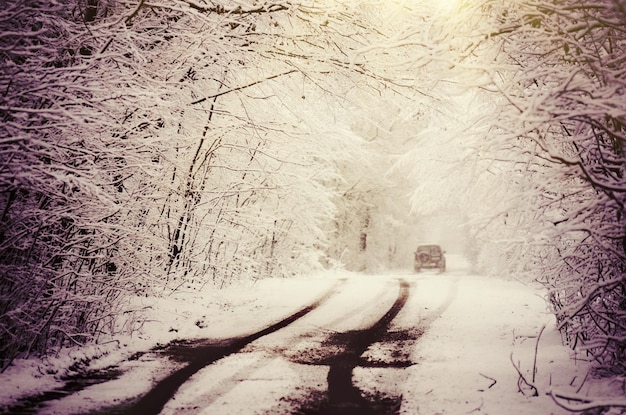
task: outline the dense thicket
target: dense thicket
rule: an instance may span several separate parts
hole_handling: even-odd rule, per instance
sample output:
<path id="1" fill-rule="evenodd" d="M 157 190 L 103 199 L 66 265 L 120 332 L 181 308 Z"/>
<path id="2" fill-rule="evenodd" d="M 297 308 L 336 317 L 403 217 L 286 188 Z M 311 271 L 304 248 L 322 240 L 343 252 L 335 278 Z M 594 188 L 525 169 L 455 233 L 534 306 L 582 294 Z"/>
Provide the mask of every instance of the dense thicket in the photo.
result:
<path id="1" fill-rule="evenodd" d="M 499 31 L 490 35 L 501 40 L 502 53 L 513 67 L 504 76 L 505 81 L 499 84 L 508 102 L 496 127 L 507 138 L 508 150 L 525 162 L 517 169 L 524 177 L 519 195 L 529 209 L 519 213 L 521 228 L 528 233 L 523 249 L 526 265 L 549 290 L 549 302 L 556 314 L 558 325 L 571 345 L 587 351 L 601 364 L 623 374 L 626 370 L 626 223 L 624 204 L 626 200 L 626 117 L 626 79 L 623 67 L 626 62 L 626 11 L 621 1 L 606 1 L 585 5 L 575 2 L 556 2 L 544 1 L 539 4 L 516 3 L 515 10 L 492 2 L 492 11 L 500 23 Z"/>
<path id="2" fill-rule="evenodd" d="M 606 0 L 585 5 L 575 1 L 495 1 L 459 2 L 435 17 L 423 43 L 434 46 L 426 72 L 439 83 L 431 92 L 440 98 L 447 92 L 457 111 L 440 106 L 428 130 L 417 132 L 416 148 L 402 157 L 395 168 L 408 170 L 417 184 L 411 201 L 414 211 L 426 218 L 450 208 L 458 214 L 471 242 L 468 251 L 476 270 L 541 282 L 548 290 L 548 301 L 566 341 L 612 371 L 623 374 L 626 370 L 626 211 L 626 151 L 626 77 L 623 69 L 626 59 L 626 11 L 622 1 Z"/>
<path id="3" fill-rule="evenodd" d="M 59 346 L 66 341 L 79 343 L 101 332 L 115 320 L 120 292 L 140 284 L 131 270 L 125 270 L 118 255 L 121 247 L 133 231 L 124 226 L 123 197 L 124 164 L 136 156 L 138 152 L 112 133 L 120 130 L 120 124 L 110 112 L 120 94 L 107 86 L 106 81 L 119 74 L 105 74 L 105 79 L 99 79 L 99 62 L 120 52 L 105 43 L 113 39 L 97 39 L 85 28 L 93 24 L 99 11 L 93 4 L 73 5 L 32 1 L 27 2 L 15 1 L 6 4 L 0 14 L 0 54 L 2 61 L 0 110 L 1 114 L 0 221 L 0 336 L 2 367 L 17 355 Z"/>
<path id="4" fill-rule="evenodd" d="M 134 296 L 160 295 L 179 288 L 196 289 L 208 284 L 223 285 L 234 280 L 293 275 L 314 268 L 327 253 L 334 214 L 341 199 L 336 196 L 343 184 L 341 163 L 351 159 L 362 142 L 347 127 L 344 134 L 337 125 L 348 124 L 350 110 L 359 107 L 360 93 L 372 95 L 390 80 L 387 76 L 397 68 L 385 61 L 369 66 L 368 54 L 389 53 L 382 47 L 369 48 L 373 38 L 385 38 L 388 34 L 370 27 L 377 24 L 375 6 L 354 7 L 336 2 L 301 4 L 282 2 L 203 2 L 176 0 L 148 3 L 142 1 L 70 0 L 57 2 L 10 0 L 0 12 L 0 116 L 0 358 L 3 369 L 15 358 L 134 330 L 139 319 L 128 300 Z M 412 90 L 412 85 L 390 85 L 390 90 Z"/>
<path id="5" fill-rule="evenodd" d="M 290 74 L 299 73 L 299 89 L 308 88 L 313 74 L 290 63 L 312 52 L 299 46 L 308 44 L 319 53 L 321 46 L 309 42 L 307 27 L 317 31 L 320 26 L 306 21 L 292 37 L 282 36 L 283 26 L 273 16 L 288 9 L 283 3 L 256 5 L 207 5 L 184 0 L 147 4 L 140 2 L 85 0 L 54 2 L 14 0 L 6 3 L 0 13 L 0 90 L 0 184 L 0 359 L 4 368 L 15 358 L 97 338 L 99 334 L 133 330 L 134 314 L 123 302 L 131 295 L 153 295 L 182 286 L 193 288 L 209 283 L 223 284 L 238 278 L 261 278 L 267 275 L 289 275 L 316 263 L 326 240 L 319 227 L 332 216 L 331 191 L 320 184 L 332 176 L 332 161 L 319 155 L 332 147 L 327 139 L 315 137 L 292 108 L 298 101 L 262 88 L 274 79 L 288 84 Z M 319 10 L 312 8 L 301 14 L 313 18 Z"/>
<path id="6" fill-rule="evenodd" d="M 478 255 L 483 266 L 498 274 L 507 271 L 515 277 L 535 279 L 548 288 L 548 302 L 555 314 L 565 340 L 573 347 L 586 352 L 603 367 L 622 374 L 626 371 L 626 225 L 624 203 L 626 199 L 626 153 L 624 147 L 626 136 L 626 81 L 623 69 L 626 58 L 626 12 L 621 2 L 609 0 L 586 5 L 577 2 L 543 1 L 535 3 L 488 1 L 479 5 L 467 3 L 462 10 L 476 17 L 475 26 L 466 31 L 466 48 L 458 51 L 459 70 L 473 72 L 480 83 L 479 102 L 487 102 L 488 120 L 479 122 L 488 129 L 473 145 L 475 149 L 465 165 L 464 172 L 474 171 L 470 194 L 464 198 L 488 214 L 473 211 L 469 225 L 480 247 Z"/>

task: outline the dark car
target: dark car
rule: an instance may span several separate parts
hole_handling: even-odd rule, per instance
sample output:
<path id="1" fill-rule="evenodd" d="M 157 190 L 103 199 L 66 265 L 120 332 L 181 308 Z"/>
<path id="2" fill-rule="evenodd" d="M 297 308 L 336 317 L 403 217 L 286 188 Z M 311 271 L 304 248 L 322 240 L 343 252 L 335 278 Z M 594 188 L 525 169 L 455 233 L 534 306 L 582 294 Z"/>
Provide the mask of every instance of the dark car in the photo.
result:
<path id="1" fill-rule="evenodd" d="M 445 253 L 439 245 L 430 244 L 428 245 L 419 245 L 415 253 L 414 268 L 415 272 L 418 272 L 422 269 L 428 268 L 431 269 L 439 269 L 440 272 L 445 272 L 446 266 Z"/>

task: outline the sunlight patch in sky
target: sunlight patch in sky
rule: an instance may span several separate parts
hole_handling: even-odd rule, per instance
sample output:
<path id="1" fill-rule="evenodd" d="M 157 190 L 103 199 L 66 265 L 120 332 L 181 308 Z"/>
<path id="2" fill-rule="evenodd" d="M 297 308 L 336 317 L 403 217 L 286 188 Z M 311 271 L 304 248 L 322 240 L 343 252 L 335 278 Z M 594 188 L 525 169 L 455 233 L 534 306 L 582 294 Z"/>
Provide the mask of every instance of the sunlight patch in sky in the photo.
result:
<path id="1" fill-rule="evenodd" d="M 443 12 L 453 12 L 458 11 L 460 5 L 463 0 L 436 0 L 432 1 L 416 0 L 391 0 L 390 2 L 401 7 L 409 8 L 413 8 L 418 5 L 422 5 L 425 3 L 437 10 Z"/>
<path id="2" fill-rule="evenodd" d="M 446 13 L 446 12 L 451 13 L 457 11 L 458 11 L 458 7 L 460 2 L 459 0 L 436 0 L 435 2 L 435 6 L 438 11 Z"/>

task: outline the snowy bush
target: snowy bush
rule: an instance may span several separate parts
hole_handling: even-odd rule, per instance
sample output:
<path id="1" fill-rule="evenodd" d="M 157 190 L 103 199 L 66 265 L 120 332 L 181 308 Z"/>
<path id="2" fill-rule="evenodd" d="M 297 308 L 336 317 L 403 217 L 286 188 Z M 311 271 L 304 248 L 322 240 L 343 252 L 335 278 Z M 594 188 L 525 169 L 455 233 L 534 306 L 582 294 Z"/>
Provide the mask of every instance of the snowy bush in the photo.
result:
<path id="1" fill-rule="evenodd" d="M 79 344 L 108 330 L 116 316 L 118 300 L 122 291 L 133 286 L 119 256 L 119 242 L 127 236 L 128 230 L 120 226 L 118 188 L 119 163 L 124 162 L 126 147 L 103 135 L 102 130 L 111 125 L 105 109 L 107 99 L 116 100 L 115 96 L 103 97 L 103 82 L 97 78 L 94 40 L 84 29 L 94 21 L 96 9 L 79 10 L 64 3 L 10 1 L 0 11 L 0 39 L 2 64 L 0 110 L 2 117 L 0 152 L 1 207 L 0 228 L 1 287 L 0 292 L 0 366 L 5 367 L 14 357 L 60 347 L 66 343 Z"/>
<path id="2" fill-rule="evenodd" d="M 491 13 L 500 20 L 500 29 L 491 34 L 513 67 L 506 71 L 499 86 L 509 101 L 498 126 L 504 135 L 509 137 L 508 148 L 518 153 L 521 159 L 532 158 L 527 166 L 527 180 L 518 205 L 528 207 L 522 215 L 534 218 L 530 225 L 523 225 L 531 237 L 524 242 L 525 260 L 537 277 L 549 290 L 549 302 L 556 314 L 558 325 L 571 345 L 586 351 L 602 365 L 620 373 L 626 372 L 626 224 L 624 204 L 626 200 L 626 151 L 624 147 L 626 136 L 626 82 L 623 71 L 626 49 L 626 36 L 623 30 L 626 19 L 626 11 L 621 1 L 605 1 L 591 5 L 545 1 L 531 5 L 517 1 L 514 8 L 490 1 Z"/>

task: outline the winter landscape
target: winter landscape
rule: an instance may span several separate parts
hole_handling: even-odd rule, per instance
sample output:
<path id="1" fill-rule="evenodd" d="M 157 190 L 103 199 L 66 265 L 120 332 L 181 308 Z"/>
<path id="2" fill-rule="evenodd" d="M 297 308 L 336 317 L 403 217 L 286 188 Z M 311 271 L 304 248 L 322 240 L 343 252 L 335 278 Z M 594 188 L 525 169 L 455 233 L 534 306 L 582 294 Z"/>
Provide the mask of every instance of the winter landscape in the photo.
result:
<path id="1" fill-rule="evenodd" d="M 0 12 L 0 414 L 557 414 L 626 414 L 626 3 L 622 0 L 583 3 L 571 0 L 276 0 L 6 0 Z"/>

